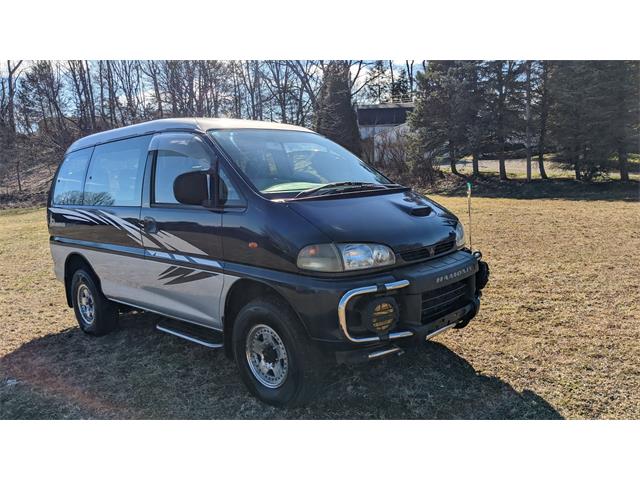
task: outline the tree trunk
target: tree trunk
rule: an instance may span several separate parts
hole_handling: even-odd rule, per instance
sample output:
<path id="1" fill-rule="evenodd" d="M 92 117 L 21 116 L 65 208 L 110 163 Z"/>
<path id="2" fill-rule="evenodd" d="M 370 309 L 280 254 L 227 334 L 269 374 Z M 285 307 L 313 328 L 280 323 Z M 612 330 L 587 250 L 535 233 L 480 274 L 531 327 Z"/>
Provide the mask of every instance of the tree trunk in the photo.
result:
<path id="1" fill-rule="evenodd" d="M 18 160 L 16 160 L 16 174 L 18 186 L 18 191 L 21 192 L 22 192 L 21 178 L 20 173 L 20 161 Z M 14 151 L 14 154 L 18 153 Z"/>
<path id="2" fill-rule="evenodd" d="M 506 172 L 504 153 L 502 149 L 499 153 L 499 174 L 500 180 L 508 180 L 508 178 Z"/>
<path id="3" fill-rule="evenodd" d="M 621 181 L 629 181 L 627 150 L 623 142 L 621 142 L 618 147 L 619 166 Z"/>
<path id="4" fill-rule="evenodd" d="M 16 131 L 15 116 L 15 105 L 14 101 L 15 93 L 15 88 L 17 80 L 17 76 L 19 75 L 18 70 L 23 61 L 19 61 L 12 67 L 10 60 L 7 60 L 8 79 L 8 91 L 7 106 L 8 124 L 12 135 L 15 135 Z"/>
<path id="5" fill-rule="evenodd" d="M 95 131 L 97 126 L 96 121 L 95 102 L 92 79 L 90 69 L 89 62 L 85 60 L 86 80 L 86 87 L 88 92 L 89 108 L 90 115 L 91 121 L 91 125 L 92 131 Z"/>
<path id="6" fill-rule="evenodd" d="M 526 101 L 525 105 L 526 127 L 526 169 L 527 181 L 531 181 L 532 177 L 532 171 L 531 136 L 531 61 L 526 61 L 525 67 L 526 71 L 526 88 L 525 93 Z"/>
<path id="7" fill-rule="evenodd" d="M 541 178 L 545 179 L 549 178 L 548 177 L 546 173 L 544 165 L 543 150 L 543 146 L 540 146 L 538 156 L 538 165 Z M 541 139 L 545 138 L 541 134 Z"/>
<path id="8" fill-rule="evenodd" d="M 456 165 L 455 146 L 453 142 L 454 141 L 449 140 L 448 144 L 449 154 L 450 165 L 452 173 L 456 175 L 460 175 L 457 169 Z"/>
<path id="9" fill-rule="evenodd" d="M 541 80 L 542 84 L 541 102 L 540 125 L 540 131 L 538 145 L 538 165 L 541 178 L 546 179 L 548 178 L 544 165 L 544 155 L 546 135 L 549 104 L 548 85 L 548 61 L 542 61 L 542 76 Z"/>
<path id="10" fill-rule="evenodd" d="M 506 141 L 504 137 L 504 119 L 500 113 L 498 121 L 498 150 L 499 172 L 499 176 L 500 180 L 508 180 L 505 163 L 505 145 Z"/>
<path id="11" fill-rule="evenodd" d="M 472 159 L 473 177 L 478 177 L 480 176 L 479 165 L 479 154 L 477 150 L 474 150 L 472 154 Z"/>

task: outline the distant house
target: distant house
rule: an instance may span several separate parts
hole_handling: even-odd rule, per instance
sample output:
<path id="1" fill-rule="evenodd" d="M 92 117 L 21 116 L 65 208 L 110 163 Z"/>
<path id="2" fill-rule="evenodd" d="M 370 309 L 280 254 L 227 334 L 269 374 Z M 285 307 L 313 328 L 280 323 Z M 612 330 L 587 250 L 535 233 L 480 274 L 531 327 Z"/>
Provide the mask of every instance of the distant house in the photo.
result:
<path id="1" fill-rule="evenodd" d="M 413 102 L 395 103 L 391 102 L 372 105 L 357 105 L 357 116 L 360 135 L 363 141 L 365 154 L 366 159 L 375 165 L 387 163 L 389 159 L 385 158 L 385 145 L 395 140 L 399 134 L 403 133 L 409 130 L 407 123 L 407 116 L 413 110 L 414 106 Z"/>

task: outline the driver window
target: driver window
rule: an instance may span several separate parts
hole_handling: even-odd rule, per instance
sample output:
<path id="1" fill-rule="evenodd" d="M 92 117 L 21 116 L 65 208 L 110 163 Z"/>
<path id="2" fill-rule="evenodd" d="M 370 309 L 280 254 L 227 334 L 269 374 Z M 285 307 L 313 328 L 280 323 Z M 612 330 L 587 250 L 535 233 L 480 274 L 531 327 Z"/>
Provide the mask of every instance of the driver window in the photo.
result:
<path id="1" fill-rule="evenodd" d="M 184 173 L 196 171 L 208 171 L 212 166 L 211 156 L 202 139 L 196 135 L 183 133 L 160 134 L 153 139 L 151 150 L 158 150 L 154 165 L 153 182 L 153 203 L 166 204 L 179 204 L 173 193 L 173 183 L 178 176 Z"/>

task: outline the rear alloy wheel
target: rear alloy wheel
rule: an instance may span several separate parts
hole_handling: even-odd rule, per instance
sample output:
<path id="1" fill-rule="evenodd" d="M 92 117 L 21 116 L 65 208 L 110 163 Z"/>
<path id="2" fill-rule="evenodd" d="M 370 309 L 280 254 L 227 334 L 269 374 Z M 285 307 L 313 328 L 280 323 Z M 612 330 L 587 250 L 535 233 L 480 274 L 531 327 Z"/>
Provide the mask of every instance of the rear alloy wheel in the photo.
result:
<path id="1" fill-rule="evenodd" d="M 85 284 L 81 284 L 78 289 L 76 302 L 77 300 L 78 307 L 83 323 L 88 326 L 92 325 L 95 319 L 95 304 L 92 293 L 89 289 Z"/>
<path id="2" fill-rule="evenodd" d="M 86 333 L 98 336 L 103 335 L 112 331 L 117 327 L 117 321 L 118 317 L 116 305 L 105 297 L 100 290 L 91 273 L 84 269 L 80 268 L 74 272 L 71 284 L 73 306 L 77 321 L 81 329 Z"/>

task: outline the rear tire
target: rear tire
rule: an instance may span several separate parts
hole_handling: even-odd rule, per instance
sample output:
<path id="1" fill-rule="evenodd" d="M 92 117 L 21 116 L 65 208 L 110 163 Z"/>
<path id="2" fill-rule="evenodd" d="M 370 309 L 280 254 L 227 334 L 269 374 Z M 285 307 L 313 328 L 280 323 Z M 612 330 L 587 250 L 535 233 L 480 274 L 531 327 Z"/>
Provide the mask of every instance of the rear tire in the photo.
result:
<path id="1" fill-rule="evenodd" d="M 72 302 L 76 318 L 80 327 L 83 332 L 96 336 L 104 335 L 112 331 L 117 328 L 118 314 L 117 306 L 105 297 L 98 286 L 92 274 L 83 268 L 80 268 L 73 273 L 71 285 L 71 294 Z"/>
<path id="2" fill-rule="evenodd" d="M 313 398 L 318 386 L 321 357 L 316 348 L 309 340 L 299 321 L 285 303 L 276 298 L 267 297 L 254 300 L 241 309 L 236 318 L 233 331 L 233 353 L 243 381 L 251 393 L 263 402 L 277 407 L 302 405 Z"/>

